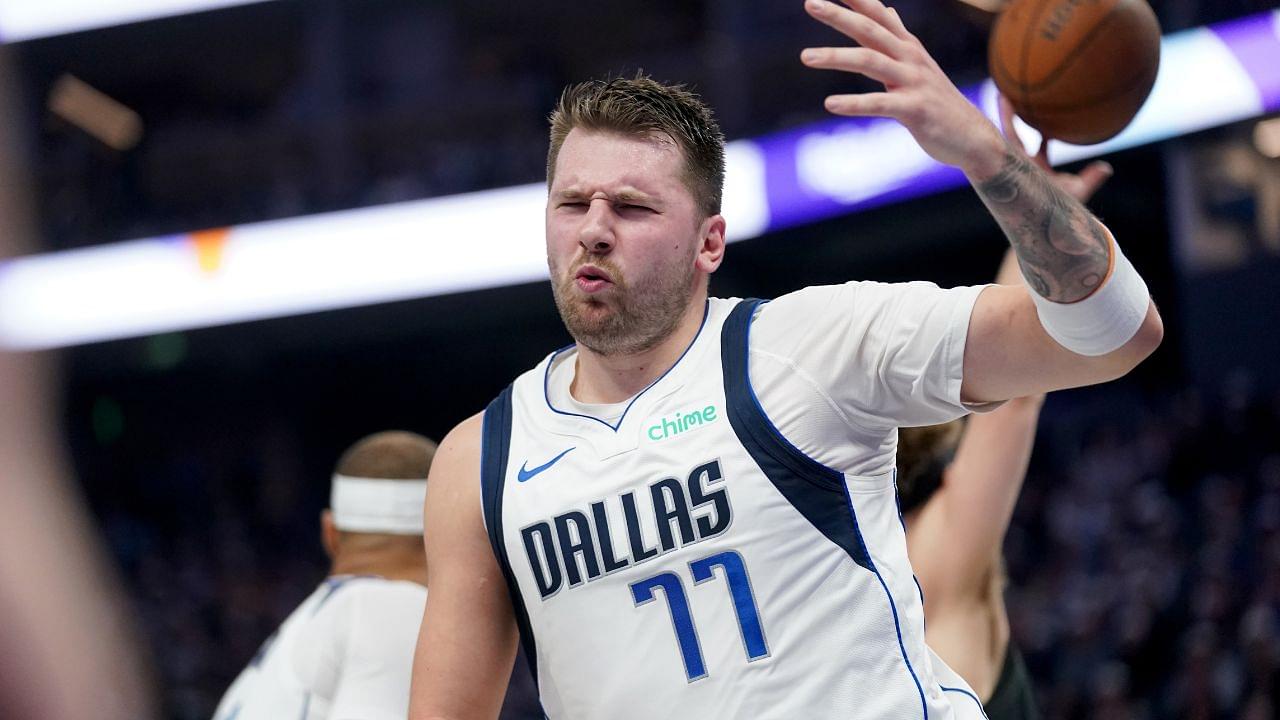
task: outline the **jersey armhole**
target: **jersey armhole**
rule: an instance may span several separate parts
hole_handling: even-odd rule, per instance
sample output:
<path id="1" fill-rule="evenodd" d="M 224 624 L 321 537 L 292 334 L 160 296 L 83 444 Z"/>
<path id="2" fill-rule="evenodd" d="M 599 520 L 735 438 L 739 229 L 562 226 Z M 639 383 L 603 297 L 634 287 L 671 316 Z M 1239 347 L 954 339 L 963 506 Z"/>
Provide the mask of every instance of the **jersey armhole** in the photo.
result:
<path id="1" fill-rule="evenodd" d="M 526 608 L 506 550 L 502 512 L 513 422 L 513 401 L 514 387 L 509 385 L 485 410 L 483 421 L 480 478 L 481 486 L 482 514 L 493 552 L 505 578 L 520 636 L 521 645 L 536 686 L 538 677 L 536 644 Z"/>
<path id="2" fill-rule="evenodd" d="M 743 299 L 728 316 L 722 331 L 722 355 L 725 393 L 731 419 L 735 416 L 752 431 L 753 445 L 773 446 L 784 458 L 785 462 L 809 480 L 829 489 L 838 491 L 843 482 L 844 473 L 813 458 L 791 442 L 772 421 L 760 402 L 750 379 L 750 330 L 758 311 L 769 301 L 757 299 Z M 820 390 L 824 399 L 829 400 Z"/>
<path id="3" fill-rule="evenodd" d="M 813 459 L 787 440 L 765 413 L 749 381 L 749 329 L 761 300 L 742 300 L 731 312 L 722 329 L 721 357 L 727 413 L 732 428 L 745 449 L 768 479 L 787 501 L 821 533 L 844 550 L 855 563 L 873 572 L 875 567 L 861 533 L 856 515 L 849 504 L 844 474 Z"/>

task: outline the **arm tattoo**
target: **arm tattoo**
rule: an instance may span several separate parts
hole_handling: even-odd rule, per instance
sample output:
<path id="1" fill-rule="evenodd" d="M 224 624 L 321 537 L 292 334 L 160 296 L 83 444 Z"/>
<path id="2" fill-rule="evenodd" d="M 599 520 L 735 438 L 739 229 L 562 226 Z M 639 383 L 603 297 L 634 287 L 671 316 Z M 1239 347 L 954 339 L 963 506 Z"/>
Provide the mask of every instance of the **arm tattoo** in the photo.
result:
<path id="1" fill-rule="evenodd" d="M 1109 239 L 1098 221 L 1079 203 L 1053 184 L 1051 180 L 1018 151 L 1009 148 L 1002 169 L 990 179 L 975 184 L 976 190 L 1007 236 L 1016 254 L 1023 274 L 1032 290 L 1050 301 L 1068 303 L 1083 299 L 1093 292 L 1106 276 L 1110 261 Z"/>

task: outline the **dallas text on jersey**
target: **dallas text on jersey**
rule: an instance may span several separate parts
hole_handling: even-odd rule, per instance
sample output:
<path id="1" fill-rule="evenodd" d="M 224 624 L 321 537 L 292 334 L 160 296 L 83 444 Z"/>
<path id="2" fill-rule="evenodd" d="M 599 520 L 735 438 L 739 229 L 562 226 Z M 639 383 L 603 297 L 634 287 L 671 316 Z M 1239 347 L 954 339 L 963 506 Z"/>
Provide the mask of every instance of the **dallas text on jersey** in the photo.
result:
<path id="1" fill-rule="evenodd" d="M 637 565 L 676 549 L 720 535 L 728 529 L 733 518 L 726 487 L 711 488 L 724 482 L 719 460 L 713 460 L 699 465 L 689 472 L 684 483 L 675 477 L 666 477 L 649 484 L 647 493 L 631 491 L 620 494 L 613 504 L 600 500 L 589 503 L 587 511 L 572 510 L 524 527 L 521 534 L 540 596 L 544 601 L 566 586 L 573 588 L 633 565 Z M 653 514 L 658 536 L 646 538 L 641 521 L 641 503 Z M 620 521 L 626 527 L 626 549 L 616 548 L 611 528 Z"/>

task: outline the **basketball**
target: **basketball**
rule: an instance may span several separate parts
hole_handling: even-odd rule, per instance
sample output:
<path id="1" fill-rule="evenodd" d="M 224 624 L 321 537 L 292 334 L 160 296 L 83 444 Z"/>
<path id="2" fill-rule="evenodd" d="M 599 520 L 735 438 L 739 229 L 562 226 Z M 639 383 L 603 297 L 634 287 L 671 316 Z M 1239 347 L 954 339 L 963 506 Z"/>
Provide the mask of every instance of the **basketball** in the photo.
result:
<path id="1" fill-rule="evenodd" d="M 1155 14 L 1145 0 L 1013 0 L 996 20 L 990 40 L 988 60 L 991 74 L 1001 93 L 1009 99 L 1018 115 L 1045 136 L 1075 144 L 1094 144 L 1109 139 L 1124 129 L 1138 112 L 1153 87 L 1159 65 L 1161 32 Z"/>

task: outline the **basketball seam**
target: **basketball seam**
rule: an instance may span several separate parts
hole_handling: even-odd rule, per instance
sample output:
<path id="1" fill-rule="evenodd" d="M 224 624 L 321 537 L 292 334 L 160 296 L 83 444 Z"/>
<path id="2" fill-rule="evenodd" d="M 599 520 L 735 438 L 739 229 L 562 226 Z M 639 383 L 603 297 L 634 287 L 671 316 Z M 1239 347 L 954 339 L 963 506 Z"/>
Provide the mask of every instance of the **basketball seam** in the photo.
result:
<path id="1" fill-rule="evenodd" d="M 1019 98 L 1010 97 L 1009 99 L 1020 103 L 1023 99 L 1022 94 L 1022 85 L 1013 72 L 1009 70 L 998 53 L 990 53 L 989 65 L 991 70 L 992 78 L 1001 92 L 1007 96 L 1018 92 Z M 1005 87 L 1009 88 L 1011 92 L 1005 92 Z"/>
<path id="2" fill-rule="evenodd" d="M 1149 78 L 1153 80 L 1145 70 L 1139 73 L 1132 78 L 1113 90 L 1094 96 L 1074 100 L 1068 104 L 1042 103 L 1041 110 L 1059 112 L 1103 101 L 1114 99 L 1126 94 L 1135 88 L 1147 82 Z"/>
<path id="3" fill-rule="evenodd" d="M 1026 82 L 1031 52 L 1031 48 L 1035 35 L 1035 29 L 1041 18 L 1048 8 L 1048 3 L 1044 3 L 1038 8 L 1038 12 L 1034 14 L 1028 26 L 1029 31 L 1023 36 L 1023 48 L 1019 72 L 1019 88 L 1021 92 L 1022 107 L 1026 108 L 1027 114 L 1034 114 L 1034 105 L 1031 100 L 1032 86 Z"/>
<path id="4" fill-rule="evenodd" d="M 1056 68 L 1043 79 L 1036 83 L 1029 83 L 1023 86 L 1028 95 L 1032 92 L 1050 85 L 1072 66 L 1088 47 L 1098 38 L 1100 31 L 1108 25 L 1111 19 L 1124 4 L 1124 0 L 1121 0 L 1104 16 L 1098 22 L 1063 59 Z"/>
<path id="5" fill-rule="evenodd" d="M 999 46 L 994 43 L 989 53 L 989 64 L 993 78 L 999 88 L 1002 84 L 1022 95 L 1022 84 L 1015 74 L 1005 64 L 1003 55 L 995 49 Z M 1000 34 L 1000 26 L 1006 21 L 1007 13 L 1002 13 L 996 20 L 997 25 L 993 30 L 993 39 Z M 1026 98 L 1019 96 L 1016 100 L 1020 102 Z M 1016 98 L 1010 98 L 1011 102 Z M 1000 88 L 1003 94 L 1004 89 Z"/>

